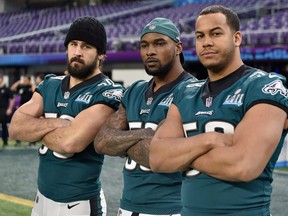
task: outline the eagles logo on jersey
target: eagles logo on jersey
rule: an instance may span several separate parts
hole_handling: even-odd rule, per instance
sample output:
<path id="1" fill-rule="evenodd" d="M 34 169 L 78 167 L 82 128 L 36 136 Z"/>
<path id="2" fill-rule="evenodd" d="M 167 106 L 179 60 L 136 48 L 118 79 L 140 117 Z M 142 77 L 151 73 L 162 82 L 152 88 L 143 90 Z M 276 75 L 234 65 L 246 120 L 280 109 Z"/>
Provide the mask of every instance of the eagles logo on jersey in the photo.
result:
<path id="1" fill-rule="evenodd" d="M 274 81 L 270 82 L 272 83 L 267 84 L 263 87 L 262 91 L 267 94 L 275 95 L 279 92 L 282 95 L 286 97 L 288 96 L 288 92 L 286 88 L 285 88 L 283 84 L 280 80 L 276 80 Z"/>
<path id="2" fill-rule="evenodd" d="M 123 95 L 123 90 L 121 89 L 114 89 L 112 90 L 106 90 L 105 93 L 104 91 L 102 95 L 105 97 L 112 99 L 113 98 L 118 101 L 120 102 Z"/>

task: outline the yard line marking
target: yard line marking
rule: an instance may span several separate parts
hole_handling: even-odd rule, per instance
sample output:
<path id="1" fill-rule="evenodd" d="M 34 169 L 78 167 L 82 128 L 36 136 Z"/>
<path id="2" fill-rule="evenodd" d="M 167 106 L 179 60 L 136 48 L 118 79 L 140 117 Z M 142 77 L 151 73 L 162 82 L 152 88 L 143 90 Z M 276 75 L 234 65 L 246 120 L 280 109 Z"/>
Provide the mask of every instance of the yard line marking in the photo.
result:
<path id="1" fill-rule="evenodd" d="M 2 200 L 15 203 L 18 204 L 25 205 L 23 206 L 33 207 L 34 203 L 34 201 L 29 200 L 13 196 L 0 193 L 0 200 Z"/>

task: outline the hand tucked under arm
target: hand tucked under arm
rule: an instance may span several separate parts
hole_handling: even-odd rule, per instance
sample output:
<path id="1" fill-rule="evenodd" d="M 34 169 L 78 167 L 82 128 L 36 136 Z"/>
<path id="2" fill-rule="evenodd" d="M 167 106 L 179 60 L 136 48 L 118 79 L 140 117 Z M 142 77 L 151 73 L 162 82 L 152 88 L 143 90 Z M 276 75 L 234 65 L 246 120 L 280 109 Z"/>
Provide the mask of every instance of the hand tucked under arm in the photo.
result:
<path id="1" fill-rule="evenodd" d="M 94 140 L 94 145 L 96 152 L 113 156 L 119 156 L 123 157 L 127 155 L 126 151 L 132 146 L 139 142 L 141 140 L 147 138 L 147 133 L 145 132 L 147 129 L 132 130 L 128 130 L 128 126 L 125 108 L 120 104 L 119 110 L 113 114 L 105 124 L 101 128 Z M 152 130 L 151 128 L 147 131 Z"/>
<path id="2" fill-rule="evenodd" d="M 87 146 L 93 142 L 94 138 L 98 132 L 100 127 L 103 125 L 107 118 L 109 118 L 114 111 L 114 110 L 106 105 L 102 104 L 96 104 L 82 111 L 71 121 L 70 120 L 70 125 L 66 127 L 58 128 L 45 136 L 42 141 L 45 146 L 54 151 L 58 153 L 66 153 L 71 154 L 80 152 L 84 150 Z"/>
<path id="3" fill-rule="evenodd" d="M 48 119 L 41 117 L 43 114 L 43 103 L 41 95 L 37 93 L 34 93 L 31 99 L 16 110 L 11 120 L 9 127 L 9 134 L 12 139 L 14 139 L 31 142 L 41 140 L 43 136 L 59 127 L 64 127 L 68 124 L 66 120 L 62 119 Z"/>
<path id="4" fill-rule="evenodd" d="M 150 145 L 152 138 L 155 133 L 152 129 L 146 129 L 145 132 L 147 137 L 151 137 L 140 141 L 136 144 L 130 147 L 127 152 L 130 158 L 137 162 L 139 164 L 148 168 L 150 168 L 149 159 Z"/>
<path id="5" fill-rule="evenodd" d="M 275 150 L 278 144 L 286 122 L 287 114 L 282 110 L 275 106 L 266 104 L 258 104 L 248 110 L 241 122 L 236 127 L 234 135 L 233 146 L 227 146 L 216 148 L 196 159 L 192 164 L 194 168 L 213 177 L 229 181 L 241 181 L 245 182 L 250 181 L 258 177 L 262 173 Z"/>
<path id="6" fill-rule="evenodd" d="M 194 160 L 198 157 L 204 154 L 217 146 L 225 146 L 226 141 L 220 138 L 224 135 L 216 132 L 211 132 L 197 135 L 190 137 L 186 137 L 183 130 L 182 119 L 177 107 L 173 103 L 169 109 L 167 116 L 163 124 L 156 132 L 151 142 L 149 159 L 151 169 L 155 172 L 172 172 L 185 170 L 189 168 Z"/>

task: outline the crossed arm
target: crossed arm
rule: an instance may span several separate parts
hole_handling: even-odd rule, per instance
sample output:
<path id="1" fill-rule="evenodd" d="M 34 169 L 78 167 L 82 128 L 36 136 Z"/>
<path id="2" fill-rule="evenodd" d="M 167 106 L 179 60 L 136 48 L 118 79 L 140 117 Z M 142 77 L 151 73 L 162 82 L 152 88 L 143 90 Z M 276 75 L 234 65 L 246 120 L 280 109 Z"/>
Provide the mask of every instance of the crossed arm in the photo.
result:
<path id="1" fill-rule="evenodd" d="M 258 104 L 248 110 L 241 122 L 238 125 L 235 130 L 234 137 L 234 145 L 229 147 L 216 148 L 201 157 L 197 158 L 192 164 L 192 167 L 200 171 L 219 179 L 231 181 L 243 181 L 245 182 L 250 181 L 256 178 L 261 174 L 275 150 L 280 140 L 283 129 L 287 129 L 287 114 L 281 109 L 275 106 L 267 104 Z"/>
<path id="2" fill-rule="evenodd" d="M 25 141 L 36 141 L 41 140 L 46 147 L 58 153 L 75 153 L 83 151 L 93 140 L 97 133 L 100 127 L 105 121 L 114 111 L 113 109 L 105 105 L 99 104 L 93 106 L 81 112 L 71 121 L 60 118 L 42 118 L 43 114 L 43 98 L 39 93 L 35 92 L 30 101 L 20 107 L 14 114 L 9 127 L 9 131 L 10 135 L 13 139 L 17 139 Z"/>
<path id="3" fill-rule="evenodd" d="M 168 172 L 183 171 L 189 169 L 190 165 L 195 159 L 208 152 L 212 149 L 218 146 L 232 145 L 232 134 L 225 134 L 214 132 L 205 133 L 201 134 L 191 137 L 185 137 L 182 124 L 181 116 L 178 109 L 176 105 L 171 104 L 165 121 L 161 127 L 157 131 L 152 140 L 150 148 L 150 164 L 152 171 L 157 172 Z"/>
<path id="4" fill-rule="evenodd" d="M 145 129 L 129 130 L 125 108 L 121 104 L 118 111 L 111 115 L 111 116 L 103 126 L 102 126 L 94 140 L 94 145 L 96 152 L 106 154 L 112 156 L 119 156 L 123 157 L 128 155 L 134 160 L 138 163 L 144 166 L 149 167 L 149 150 L 150 142 L 154 133 L 154 132 L 151 128 Z"/>
<path id="5" fill-rule="evenodd" d="M 105 105 L 101 104 L 96 104 L 82 111 L 73 119 L 68 127 L 57 128 L 53 131 L 45 135 L 42 139 L 43 144 L 52 150 L 58 153 L 77 153 L 82 151 L 91 143 L 92 143 L 94 138 L 98 132 L 100 127 L 102 126 L 107 119 L 114 111 L 113 109 Z"/>
<path id="6" fill-rule="evenodd" d="M 163 126 L 159 128 L 152 141 L 150 159 L 151 168 L 155 171 L 169 172 L 186 169 L 191 167 L 219 179 L 230 181 L 250 181 L 258 177 L 264 169 L 275 150 L 280 139 L 283 129 L 287 129 L 287 114 L 282 110 L 275 106 L 267 104 L 259 104 L 250 108 L 236 128 L 233 137 L 229 137 L 224 134 L 218 134 L 212 133 L 215 138 L 211 137 L 209 142 L 210 133 L 205 133 L 187 138 L 183 138 L 183 132 L 181 133 L 179 128 L 182 127 L 181 122 L 181 117 L 177 108 L 174 104 L 169 111 L 167 118 Z"/>
<path id="7" fill-rule="evenodd" d="M 43 114 L 43 98 L 39 93 L 35 92 L 30 100 L 17 109 L 13 115 L 9 127 L 9 134 L 12 139 L 27 141 L 31 142 L 40 140 L 47 134 L 60 127 L 65 127 L 70 125 L 70 122 L 66 120 L 57 118 L 53 119 L 48 119 L 42 118 Z"/>

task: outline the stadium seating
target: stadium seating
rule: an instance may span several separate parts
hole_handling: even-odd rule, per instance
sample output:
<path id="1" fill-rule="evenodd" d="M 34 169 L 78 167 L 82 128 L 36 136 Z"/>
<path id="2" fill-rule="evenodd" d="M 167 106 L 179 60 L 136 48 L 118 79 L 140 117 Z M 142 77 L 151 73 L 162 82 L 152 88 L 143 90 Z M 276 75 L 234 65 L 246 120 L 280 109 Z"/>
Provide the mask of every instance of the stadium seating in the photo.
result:
<path id="1" fill-rule="evenodd" d="M 112 51 L 119 50 L 126 51 L 139 49 L 139 35 L 144 24 L 156 17 L 165 17 L 174 21 L 183 33 L 182 36 L 184 47 L 190 48 L 195 46 L 194 26 L 196 14 L 203 8 L 211 4 L 221 4 L 235 9 L 243 21 L 241 29 L 244 33 L 243 46 L 253 46 L 257 47 L 282 44 L 287 44 L 288 38 L 288 7 L 285 0 L 214 0 L 196 3 L 175 4 L 179 1 L 169 1 L 153 2 L 151 1 L 136 1 L 132 3 L 125 3 L 107 4 L 94 6 L 72 7 L 56 7 L 38 10 L 34 9 L 0 14 L 0 49 L 4 53 L 10 54 L 15 53 L 55 53 L 64 51 L 63 41 L 68 27 L 75 17 L 87 15 L 97 17 L 105 24 L 108 37 L 108 50 Z M 261 16 L 261 12 L 265 13 L 265 16 Z"/>

